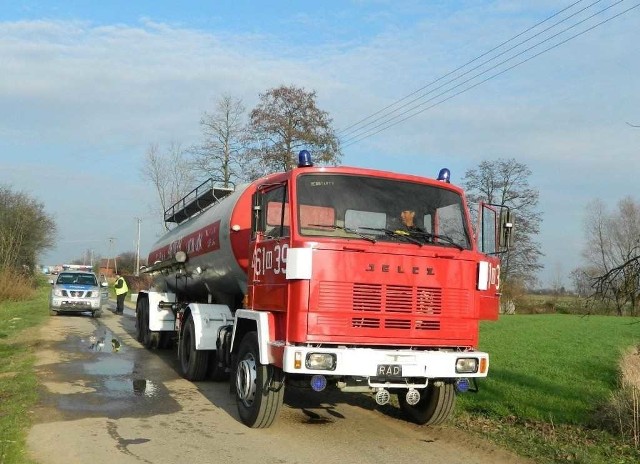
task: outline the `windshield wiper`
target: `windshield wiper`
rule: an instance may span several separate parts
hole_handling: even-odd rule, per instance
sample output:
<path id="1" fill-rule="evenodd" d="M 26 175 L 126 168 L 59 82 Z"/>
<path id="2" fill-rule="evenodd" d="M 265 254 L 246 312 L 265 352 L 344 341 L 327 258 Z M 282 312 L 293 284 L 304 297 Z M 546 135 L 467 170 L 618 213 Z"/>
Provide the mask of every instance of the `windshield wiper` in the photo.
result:
<path id="1" fill-rule="evenodd" d="M 422 246 L 426 243 L 434 244 L 434 240 L 438 240 L 446 243 L 452 245 L 462 251 L 464 247 L 456 242 L 448 236 L 435 234 L 419 230 L 405 230 L 401 229 L 395 230 L 383 228 L 376 228 L 362 227 L 362 229 L 384 232 L 388 235 L 396 237 L 401 237 L 419 245 Z M 425 239 L 423 241 L 416 239 L 415 236 Z"/>
<path id="2" fill-rule="evenodd" d="M 353 233 L 359 237 L 372 242 L 372 243 L 376 243 L 376 239 L 365 235 L 359 232 L 355 229 L 351 229 L 346 227 L 336 225 L 318 224 L 308 224 L 309 226 L 316 227 L 321 227 L 328 228 L 334 230 L 338 229 L 344 231 L 348 233 Z"/>
<path id="3" fill-rule="evenodd" d="M 411 232 L 402 230 L 395 230 L 383 228 L 360 227 L 361 229 L 382 232 L 389 236 L 398 237 L 423 247 L 424 243 L 423 242 L 411 236 Z"/>
<path id="4" fill-rule="evenodd" d="M 464 250 L 465 248 L 451 238 L 445 235 L 440 235 L 418 230 L 410 231 L 408 233 L 419 235 L 427 238 L 433 242 L 433 240 L 437 240 L 442 241 L 454 246 L 460 250 Z"/>

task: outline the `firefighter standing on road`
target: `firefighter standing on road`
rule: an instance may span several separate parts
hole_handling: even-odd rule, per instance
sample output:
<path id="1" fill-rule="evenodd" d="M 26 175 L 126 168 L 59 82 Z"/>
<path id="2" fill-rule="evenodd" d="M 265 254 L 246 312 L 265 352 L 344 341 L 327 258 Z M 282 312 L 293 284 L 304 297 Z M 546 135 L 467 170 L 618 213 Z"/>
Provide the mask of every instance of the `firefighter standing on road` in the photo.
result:
<path id="1" fill-rule="evenodd" d="M 116 280 L 114 285 L 117 301 L 115 314 L 123 314 L 124 306 L 124 301 L 126 296 L 128 292 L 128 287 L 126 282 L 124 278 L 118 273 L 116 273 Z"/>

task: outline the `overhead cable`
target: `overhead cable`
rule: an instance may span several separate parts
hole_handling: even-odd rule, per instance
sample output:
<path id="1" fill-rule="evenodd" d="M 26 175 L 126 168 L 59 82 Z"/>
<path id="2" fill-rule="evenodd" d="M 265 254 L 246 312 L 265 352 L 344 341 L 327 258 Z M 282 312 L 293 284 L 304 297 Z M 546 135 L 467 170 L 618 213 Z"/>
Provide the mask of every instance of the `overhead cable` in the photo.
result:
<path id="1" fill-rule="evenodd" d="M 623 1 L 619 1 L 610 5 L 582 20 L 577 22 L 498 63 L 449 88 L 426 100 L 416 103 L 432 93 L 452 83 L 467 74 L 481 67 L 485 64 L 523 44 L 542 33 L 550 30 L 563 22 L 597 3 L 597 1 L 550 27 L 504 52 L 500 53 L 468 71 L 449 80 L 440 86 L 381 116 L 357 129 L 351 131 L 351 134 L 341 141 L 343 148 L 368 138 L 449 100 L 541 55 L 618 17 L 623 15 L 640 6 L 637 4 L 550 46 L 541 51 L 491 75 L 474 84 L 470 82 L 478 78 L 553 39 L 597 16 L 602 14 Z M 416 94 L 430 85 L 444 78 L 444 76 L 430 84 L 361 121 L 366 121 Z M 459 70 L 489 53 L 488 52 L 456 69 Z M 526 30 L 528 31 L 547 21 L 560 13 L 559 12 L 534 26 Z M 445 97 L 425 108 L 424 105 L 441 97 Z M 513 40 L 512 38 L 491 50 L 495 50 L 501 46 Z M 398 114 L 394 113 L 410 105 L 410 107 Z M 460 89 L 451 95 L 445 96 L 456 89 Z M 576 2 L 562 11 L 566 10 L 580 2 Z M 526 31 L 513 37 L 515 38 L 522 35 Z M 445 76 L 449 76 L 456 71 L 453 71 Z M 359 122 L 349 127 L 354 128 Z M 460 88 L 468 84 L 468 87 Z"/>

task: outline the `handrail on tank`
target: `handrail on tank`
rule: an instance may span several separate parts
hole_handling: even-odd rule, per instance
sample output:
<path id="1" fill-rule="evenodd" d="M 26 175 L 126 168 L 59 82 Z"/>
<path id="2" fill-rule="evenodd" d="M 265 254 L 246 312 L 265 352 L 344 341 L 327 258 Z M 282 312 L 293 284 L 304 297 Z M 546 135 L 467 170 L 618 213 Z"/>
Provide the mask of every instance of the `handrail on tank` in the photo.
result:
<path id="1" fill-rule="evenodd" d="M 187 254 L 183 251 L 179 251 L 171 258 L 167 259 L 163 261 L 159 261 L 149 266 L 143 267 L 139 270 L 143 273 L 148 273 L 152 274 L 166 269 L 171 269 L 179 267 L 183 267 L 188 258 Z"/>
<path id="2" fill-rule="evenodd" d="M 218 202 L 234 191 L 230 188 L 214 187 L 214 182 L 213 178 L 209 178 L 184 196 L 170 207 L 165 210 L 164 215 L 165 222 L 173 222 L 179 224 L 192 217 L 211 205 Z"/>

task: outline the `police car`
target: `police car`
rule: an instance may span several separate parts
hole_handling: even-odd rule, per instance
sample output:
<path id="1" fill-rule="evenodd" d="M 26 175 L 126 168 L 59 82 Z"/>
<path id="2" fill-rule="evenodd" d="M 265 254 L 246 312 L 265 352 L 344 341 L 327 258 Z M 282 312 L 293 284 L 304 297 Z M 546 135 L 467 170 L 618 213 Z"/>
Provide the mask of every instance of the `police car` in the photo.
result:
<path id="1" fill-rule="evenodd" d="M 61 312 L 90 312 L 93 317 L 99 317 L 102 312 L 102 307 L 104 299 L 102 287 L 107 287 L 107 282 L 99 283 L 97 277 L 93 272 L 81 271 L 64 271 L 59 274 L 55 280 L 49 280 L 52 286 L 50 294 L 49 307 L 49 311 L 50 315 L 56 315 Z"/>

